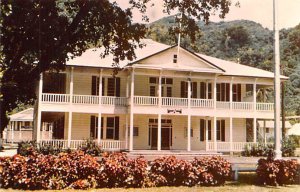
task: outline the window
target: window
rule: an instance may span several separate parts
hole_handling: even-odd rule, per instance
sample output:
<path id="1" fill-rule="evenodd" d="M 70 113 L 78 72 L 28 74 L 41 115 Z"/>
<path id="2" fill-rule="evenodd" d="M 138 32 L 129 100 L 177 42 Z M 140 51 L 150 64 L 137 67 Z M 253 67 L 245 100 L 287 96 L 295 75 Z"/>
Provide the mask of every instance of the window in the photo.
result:
<path id="1" fill-rule="evenodd" d="M 173 63 L 177 63 L 177 54 L 174 54 L 173 57 Z"/>
<path id="2" fill-rule="evenodd" d="M 95 76 L 92 76 L 92 83 L 91 94 L 94 95 L 99 95 L 99 86 L 100 80 L 99 82 L 99 77 Z M 104 95 L 105 85 L 105 78 L 102 78 L 102 95 Z"/>
<path id="3" fill-rule="evenodd" d="M 150 86 L 150 95 L 151 97 L 155 97 L 156 95 L 156 86 Z"/>
<path id="4" fill-rule="evenodd" d="M 205 119 L 200 119 L 200 141 L 204 141 L 205 139 L 205 134 L 206 124 Z"/>
<path id="5" fill-rule="evenodd" d="M 218 83 L 217 86 L 217 101 L 230 101 L 230 84 L 228 83 Z"/>
<path id="6" fill-rule="evenodd" d="M 208 120 L 208 140 L 211 140 L 211 120 Z"/>
<path id="7" fill-rule="evenodd" d="M 269 133 L 270 132 L 268 127 L 267 129 L 266 127 L 266 133 Z"/>
<path id="8" fill-rule="evenodd" d="M 181 81 L 181 98 L 188 98 L 188 82 L 186 81 Z M 191 82 L 191 98 L 197 98 L 197 82 Z"/>
<path id="9" fill-rule="evenodd" d="M 158 84 L 158 78 L 154 77 L 150 77 L 149 79 L 149 83 L 152 84 Z"/>
<path id="10" fill-rule="evenodd" d="M 108 78 L 107 87 L 107 96 L 115 96 L 119 97 L 120 95 L 120 78 L 116 77 L 118 78 Z"/>
<path id="11" fill-rule="evenodd" d="M 206 97 L 206 83 L 204 82 L 200 82 L 200 97 L 201 99 L 205 99 Z"/>
<path id="12" fill-rule="evenodd" d="M 220 141 L 225 141 L 225 120 L 217 120 L 217 140 Z"/>
<path id="13" fill-rule="evenodd" d="M 133 127 L 133 136 L 139 136 L 139 128 L 137 127 Z"/>
<path id="14" fill-rule="evenodd" d="M 233 93 L 233 98 L 232 98 L 234 102 L 240 102 L 241 100 L 241 84 L 233 84 L 232 90 L 233 88 L 232 92 L 233 90 L 232 95 Z"/>
<path id="15" fill-rule="evenodd" d="M 185 128 L 185 137 L 187 137 L 188 130 L 189 129 Z M 193 137 L 193 129 L 191 127 L 190 132 L 191 137 Z"/>
<path id="16" fill-rule="evenodd" d="M 107 117 L 107 121 L 106 134 L 106 139 L 114 139 L 115 131 L 115 118 L 113 117 Z"/>
<path id="17" fill-rule="evenodd" d="M 91 116 L 90 131 L 90 138 L 92 138 L 97 139 L 98 137 L 98 117 L 94 116 Z M 101 139 L 103 139 L 103 117 L 101 117 Z"/>

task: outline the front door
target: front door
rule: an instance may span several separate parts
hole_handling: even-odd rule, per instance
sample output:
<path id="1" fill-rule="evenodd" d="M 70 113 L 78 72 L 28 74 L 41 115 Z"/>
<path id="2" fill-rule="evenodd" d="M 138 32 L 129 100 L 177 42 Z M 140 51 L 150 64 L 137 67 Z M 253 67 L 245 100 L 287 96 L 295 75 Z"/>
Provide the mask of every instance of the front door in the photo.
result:
<path id="1" fill-rule="evenodd" d="M 161 149 L 165 150 L 169 150 L 171 145 L 172 145 L 172 127 L 171 122 L 168 118 L 168 120 L 162 119 L 161 138 Z M 157 119 L 150 119 L 149 122 L 149 130 L 150 138 L 149 136 L 151 149 L 157 149 L 157 142 L 158 132 L 157 123 Z M 156 122 L 154 123 L 150 123 L 150 121 Z"/>

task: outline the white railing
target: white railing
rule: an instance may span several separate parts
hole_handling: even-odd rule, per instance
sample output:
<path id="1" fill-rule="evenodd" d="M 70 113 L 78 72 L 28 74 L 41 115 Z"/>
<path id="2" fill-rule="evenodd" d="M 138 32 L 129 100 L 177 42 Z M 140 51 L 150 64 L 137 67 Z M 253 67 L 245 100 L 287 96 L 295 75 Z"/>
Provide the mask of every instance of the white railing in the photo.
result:
<path id="1" fill-rule="evenodd" d="M 113 140 L 101 140 L 100 143 L 100 147 L 104 150 L 118 150 L 125 149 L 125 141 Z"/>
<path id="2" fill-rule="evenodd" d="M 66 149 L 68 148 L 68 144 L 67 140 L 54 139 L 52 140 L 41 140 L 40 143 L 42 146 L 46 146 L 49 145 L 53 147 L 58 148 Z"/>
<path id="3" fill-rule="evenodd" d="M 217 142 L 217 151 L 230 151 L 230 142 Z"/>
<path id="4" fill-rule="evenodd" d="M 78 149 L 85 145 L 86 144 L 86 140 L 71 140 L 70 143 L 70 149 Z"/>
<path id="5" fill-rule="evenodd" d="M 210 151 L 214 151 L 214 142 L 208 142 L 208 145 L 207 150 Z"/>
<path id="6" fill-rule="evenodd" d="M 69 94 L 63 94 L 47 93 L 42 93 L 42 102 L 49 103 L 66 103 L 70 102 L 70 98 Z"/>
<path id="7" fill-rule="evenodd" d="M 253 110 L 253 102 L 232 102 L 232 109 L 235 110 L 246 110 L 250 111 Z"/>
<path id="8" fill-rule="evenodd" d="M 76 104 L 99 104 L 99 96 L 85 95 L 74 95 L 73 98 L 73 103 Z"/>
<path id="9" fill-rule="evenodd" d="M 230 102 L 217 101 L 216 103 L 216 107 L 220 109 L 230 109 Z"/>
<path id="10" fill-rule="evenodd" d="M 187 98 L 183 98 L 167 97 L 162 97 L 162 106 L 186 106 L 184 107 L 188 106 L 188 100 Z"/>
<path id="11" fill-rule="evenodd" d="M 214 100 L 212 99 L 191 99 L 191 107 L 195 107 L 206 108 L 213 108 L 214 106 Z"/>
<path id="12" fill-rule="evenodd" d="M 123 106 L 127 106 L 127 98 L 125 97 L 116 97 L 108 96 L 104 96 L 102 97 L 101 98 L 101 104 L 106 105 L 114 105 Z"/>
<path id="13" fill-rule="evenodd" d="M 274 103 L 257 103 L 256 106 L 256 110 L 259 111 L 274 111 Z"/>
<path id="14" fill-rule="evenodd" d="M 134 104 L 137 105 L 158 105 L 158 101 L 159 99 L 158 97 L 142 96 L 134 96 Z"/>

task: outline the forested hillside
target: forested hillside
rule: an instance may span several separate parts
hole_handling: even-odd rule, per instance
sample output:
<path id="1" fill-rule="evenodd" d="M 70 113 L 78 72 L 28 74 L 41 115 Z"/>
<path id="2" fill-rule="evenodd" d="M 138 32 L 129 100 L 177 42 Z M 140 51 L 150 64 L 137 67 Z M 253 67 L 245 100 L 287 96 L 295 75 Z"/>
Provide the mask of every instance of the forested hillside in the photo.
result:
<path id="1" fill-rule="evenodd" d="M 184 47 L 194 51 L 222 59 L 229 60 L 271 71 L 273 71 L 273 32 L 266 28 L 264 28 L 259 24 L 252 21 L 242 20 L 235 20 L 237 21 L 212 23 L 206 25 L 200 21 L 198 24 L 201 29 L 201 33 L 194 44 L 187 38 L 182 38 L 181 45 Z M 300 20 L 299 25 L 290 29 L 284 29 L 280 31 L 281 57 L 281 64 L 283 69 L 282 73 L 290 78 L 286 83 L 285 99 L 286 113 L 290 115 L 300 114 Z M 175 25 L 175 18 L 170 16 L 149 24 L 149 30 L 147 37 L 157 41 L 171 45 L 177 44 L 177 37 L 173 36 L 168 33 L 169 28 Z"/>

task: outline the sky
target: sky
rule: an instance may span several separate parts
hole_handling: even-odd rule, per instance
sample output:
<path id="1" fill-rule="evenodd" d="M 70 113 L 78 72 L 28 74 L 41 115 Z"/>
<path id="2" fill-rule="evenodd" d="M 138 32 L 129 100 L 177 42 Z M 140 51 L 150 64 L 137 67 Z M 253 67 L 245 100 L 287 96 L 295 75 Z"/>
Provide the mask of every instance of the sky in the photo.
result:
<path id="1" fill-rule="evenodd" d="M 222 21 L 228 21 L 245 19 L 246 20 L 251 20 L 261 24 L 264 27 L 271 29 L 273 29 L 273 0 L 238 0 L 240 4 L 240 8 L 232 5 L 228 14 L 227 14 L 225 19 L 220 19 L 217 15 L 211 17 L 211 21 L 215 22 Z M 293 27 L 300 23 L 300 0 L 277 0 L 279 9 L 278 10 L 278 25 L 280 29 Z M 152 22 L 168 15 L 162 12 L 163 8 L 163 0 L 152 0 L 155 5 L 147 10 L 147 14 L 151 22 Z M 111 0 L 116 2 L 123 8 L 128 7 L 128 0 Z M 133 19 L 134 22 L 142 22 L 141 16 L 138 12 L 134 12 Z M 233 5 L 236 0 L 232 0 Z"/>

